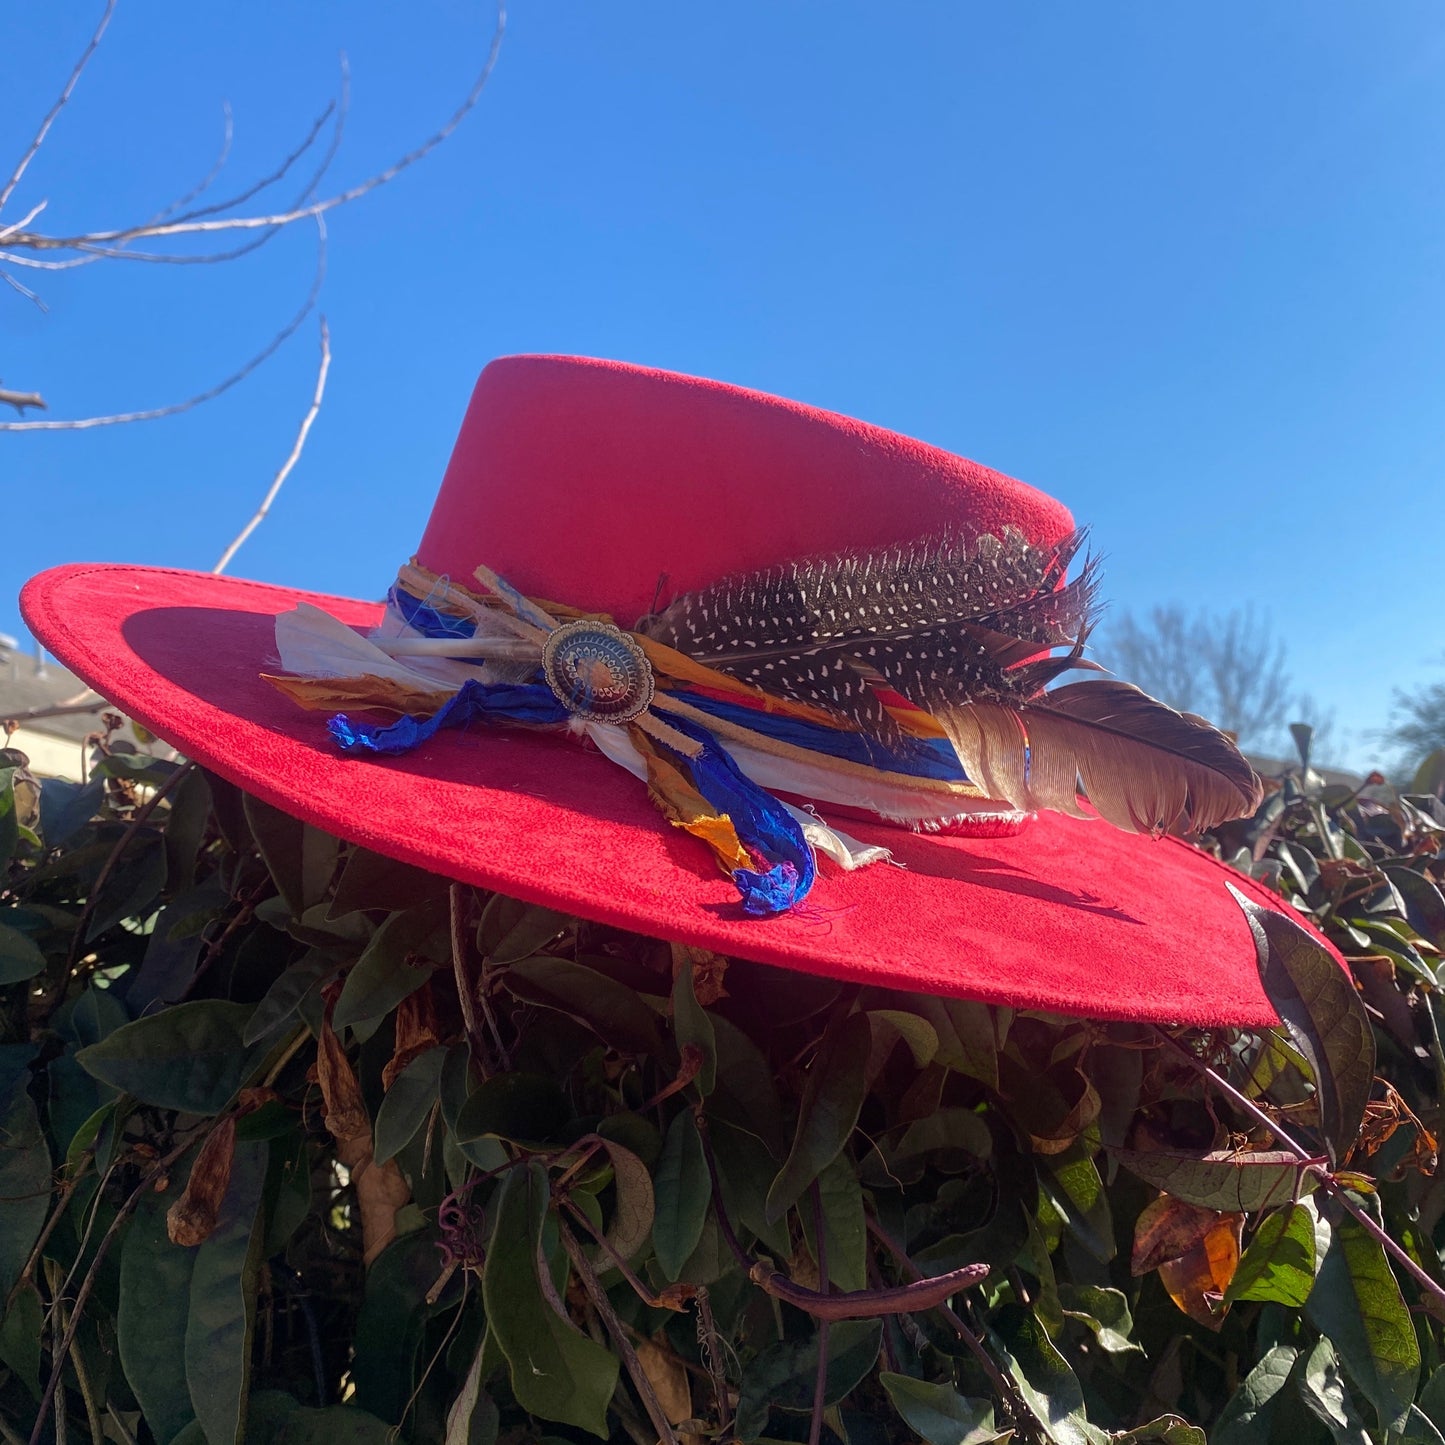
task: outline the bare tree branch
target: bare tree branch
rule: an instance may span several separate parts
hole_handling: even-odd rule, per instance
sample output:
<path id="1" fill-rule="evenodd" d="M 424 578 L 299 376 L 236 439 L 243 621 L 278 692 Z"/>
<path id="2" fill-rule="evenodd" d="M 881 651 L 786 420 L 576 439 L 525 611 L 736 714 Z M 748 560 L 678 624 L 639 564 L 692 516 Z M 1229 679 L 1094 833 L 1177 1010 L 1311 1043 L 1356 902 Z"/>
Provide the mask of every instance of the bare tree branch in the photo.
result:
<path id="1" fill-rule="evenodd" d="M 0 227 L 0 243 L 13 232 L 23 230 L 43 212 L 49 204 L 48 199 L 42 199 L 35 204 L 28 213 L 18 221 L 6 226 Z"/>
<path id="2" fill-rule="evenodd" d="M 318 263 L 311 288 L 301 308 L 261 351 L 257 353 L 240 368 L 216 385 L 181 402 L 147 410 L 78 419 L 10 422 L 0 422 L 0 431 L 75 430 L 157 419 L 188 411 L 223 394 L 246 378 L 274 354 L 297 330 L 316 304 L 325 275 L 326 255 L 324 222 L 318 217 Z"/>
<path id="3" fill-rule="evenodd" d="M 333 114 L 337 117 L 330 143 L 317 169 L 292 203 L 292 210 L 303 205 L 317 189 L 335 160 L 344 134 L 350 94 L 349 66 L 344 53 L 341 58 L 341 83 L 339 100 L 333 100 L 313 123 L 306 137 L 283 161 L 277 169 L 231 199 L 191 211 L 180 218 L 186 220 L 234 208 L 280 181 L 312 145 L 324 124 Z M 107 259 L 114 259 L 175 265 L 215 264 L 230 261 L 255 252 L 285 228 L 277 224 L 255 239 L 227 251 L 190 254 L 139 252 L 125 248 L 87 244 L 78 248 L 81 254 L 58 260 L 34 258 L 0 251 L 0 260 L 29 269 L 53 271 L 69 270 Z M 230 104 L 226 105 L 226 131 L 222 154 L 208 176 L 187 195 L 167 205 L 143 225 L 153 226 L 183 207 L 209 187 L 229 153 L 232 136 Z M 0 231 L 0 243 L 26 223 L 22 222 Z"/>
<path id="4" fill-rule="evenodd" d="M 464 100 L 442 126 L 419 145 L 387 167 L 347 190 L 313 203 L 275 214 L 184 220 L 87 233 L 59 238 L 28 230 L 14 232 L 5 242 L 9 248 L 21 247 L 36 251 L 59 250 L 85 251 L 100 247 L 122 248 L 136 239 L 204 234 L 284 226 L 321 215 L 337 207 L 351 203 L 388 182 L 426 156 L 452 134 L 479 101 L 497 61 L 506 26 L 505 0 L 501 0 L 486 61 Z M 5 259 L 15 262 L 13 255 Z"/>
<path id="5" fill-rule="evenodd" d="M 106 0 L 104 12 L 88 44 L 75 65 L 60 95 L 43 120 L 37 132 L 0 193 L 0 212 L 4 208 L 34 157 L 42 146 L 54 122 L 68 101 L 89 61 L 98 47 L 114 12 L 117 0 Z"/>
<path id="6" fill-rule="evenodd" d="M 276 474 L 258 509 L 240 532 L 227 547 L 212 569 L 213 574 L 222 574 L 240 548 L 264 519 L 284 483 L 300 458 L 310 430 L 322 404 L 331 357 L 328 328 L 324 315 L 320 321 L 320 343 L 321 353 L 313 399 L 303 418 L 291 451 Z"/>
<path id="7" fill-rule="evenodd" d="M 89 702 L 34 708 L 0 717 L 0 731 L 13 724 L 17 726 L 31 722 L 55 717 L 96 713 L 111 706 L 104 700 L 98 697 Z"/>
<path id="8" fill-rule="evenodd" d="M 42 410 L 46 408 L 46 404 L 40 394 L 32 392 L 26 393 L 0 388 L 0 404 L 8 405 L 16 409 L 23 417 L 26 406 Z"/>

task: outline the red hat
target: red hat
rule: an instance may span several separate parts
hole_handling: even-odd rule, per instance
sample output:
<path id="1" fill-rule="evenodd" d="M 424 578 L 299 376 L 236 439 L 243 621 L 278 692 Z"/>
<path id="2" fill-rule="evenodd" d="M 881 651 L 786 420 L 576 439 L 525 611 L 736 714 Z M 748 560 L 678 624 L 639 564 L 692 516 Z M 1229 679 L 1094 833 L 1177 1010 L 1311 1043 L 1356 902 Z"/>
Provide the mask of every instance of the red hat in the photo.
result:
<path id="1" fill-rule="evenodd" d="M 424 537 L 385 605 L 185 571 L 112 565 L 61 566 L 29 582 L 21 606 L 34 634 L 77 674 L 180 751 L 270 803 L 343 838 L 432 871 L 611 924 L 792 969 L 864 983 L 1103 1018 L 1251 1026 L 1276 1021 L 1259 981 L 1251 929 L 1226 885 L 1280 908 L 1269 892 L 1161 829 L 1186 819 L 1201 827 L 1251 808 L 1258 782 L 1218 733 L 1110 681 L 1042 688 L 1078 656 L 1091 605 L 1093 568 L 1065 580 L 1080 538 L 1061 504 L 1002 474 L 881 428 L 753 391 L 619 363 L 564 357 L 510 357 L 491 363 L 480 377 Z M 883 617 L 891 604 L 942 613 L 906 651 Z M 834 607 L 879 614 L 876 631 L 823 627 Z M 966 673 L 964 698 L 938 692 Z M 326 725 L 312 708 L 350 709 Z"/>

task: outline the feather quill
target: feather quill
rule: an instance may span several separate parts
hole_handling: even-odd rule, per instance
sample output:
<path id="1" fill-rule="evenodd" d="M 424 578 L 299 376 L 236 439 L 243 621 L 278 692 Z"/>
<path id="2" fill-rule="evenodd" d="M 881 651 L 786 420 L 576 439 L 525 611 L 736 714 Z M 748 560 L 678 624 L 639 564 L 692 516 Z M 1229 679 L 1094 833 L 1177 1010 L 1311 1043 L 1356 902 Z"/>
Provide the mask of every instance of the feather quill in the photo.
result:
<path id="1" fill-rule="evenodd" d="M 888 688 L 940 719 L 968 776 L 992 797 L 1029 810 L 1046 808 L 1086 817 L 1079 790 L 1099 815 L 1130 831 L 1154 831 L 1178 825 L 1201 830 L 1253 810 L 1260 798 L 1260 781 L 1229 739 L 1201 718 L 1176 712 L 1124 682 L 1091 680 L 1045 691 L 1066 670 L 1102 670 L 1082 654 L 1096 611 L 1097 564 L 1088 558 L 1072 580 L 1066 577 L 1086 535 L 1076 530 L 1054 546 L 1035 547 L 1013 528 L 997 536 L 939 539 L 907 547 L 800 563 L 725 580 L 711 588 L 684 595 L 636 630 L 714 668 L 775 694 L 825 709 L 859 730 L 892 743 L 898 730 L 877 692 Z"/>

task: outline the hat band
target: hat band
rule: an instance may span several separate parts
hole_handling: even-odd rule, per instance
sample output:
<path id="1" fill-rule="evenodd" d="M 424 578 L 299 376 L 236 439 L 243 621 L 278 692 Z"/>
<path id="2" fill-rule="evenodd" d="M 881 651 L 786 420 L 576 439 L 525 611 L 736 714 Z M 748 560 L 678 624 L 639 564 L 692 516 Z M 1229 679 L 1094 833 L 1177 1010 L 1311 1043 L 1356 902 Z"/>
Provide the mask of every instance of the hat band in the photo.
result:
<path id="1" fill-rule="evenodd" d="M 525 597 L 489 569 L 477 568 L 480 594 L 411 563 L 400 570 L 381 623 L 367 639 L 308 603 L 276 619 L 277 648 L 285 675 L 262 674 L 303 706 L 329 712 L 343 706 L 401 713 L 392 725 L 366 724 L 337 711 L 327 726 L 341 750 L 366 756 L 408 753 L 442 729 L 480 722 L 576 732 L 645 783 L 664 816 L 707 844 L 738 887 L 746 911 L 764 916 L 797 907 L 813 884 L 819 850 L 847 869 L 891 859 L 887 849 L 861 843 L 820 820 L 812 805 L 829 804 L 905 826 L 994 836 L 1019 831 L 1031 814 L 985 797 L 968 779 L 937 723 L 899 698 L 884 701 L 899 725 L 896 743 L 885 746 L 814 706 L 771 695 L 640 634 L 624 632 L 607 616 Z"/>

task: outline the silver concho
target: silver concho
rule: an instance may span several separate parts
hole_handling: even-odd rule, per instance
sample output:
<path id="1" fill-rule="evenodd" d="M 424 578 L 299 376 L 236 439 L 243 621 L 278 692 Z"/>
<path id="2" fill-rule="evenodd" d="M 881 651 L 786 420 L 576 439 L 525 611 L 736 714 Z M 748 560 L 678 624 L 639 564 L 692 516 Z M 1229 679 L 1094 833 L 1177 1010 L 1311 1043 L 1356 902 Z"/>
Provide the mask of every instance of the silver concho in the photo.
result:
<path id="1" fill-rule="evenodd" d="M 557 698 L 573 715 L 591 721 L 623 724 L 648 708 L 654 693 L 654 679 L 646 654 L 631 636 L 611 624 L 586 620 L 565 623 L 547 635 L 542 660 L 546 683 Z"/>

